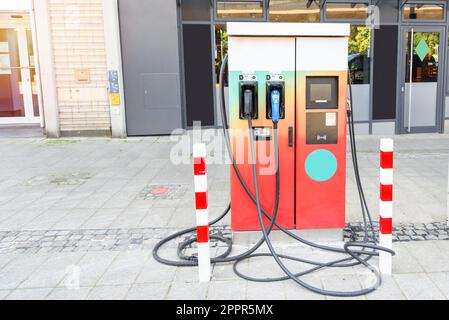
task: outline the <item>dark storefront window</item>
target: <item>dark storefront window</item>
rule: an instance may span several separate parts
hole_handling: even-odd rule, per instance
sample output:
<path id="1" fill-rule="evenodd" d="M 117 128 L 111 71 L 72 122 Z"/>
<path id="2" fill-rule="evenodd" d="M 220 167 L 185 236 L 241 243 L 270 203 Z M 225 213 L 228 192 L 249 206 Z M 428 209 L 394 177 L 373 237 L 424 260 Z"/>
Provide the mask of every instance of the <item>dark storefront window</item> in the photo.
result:
<path id="1" fill-rule="evenodd" d="M 320 9 L 319 0 L 270 0 L 269 11 L 269 20 L 272 22 L 320 22 Z"/>
<path id="2" fill-rule="evenodd" d="M 211 11 L 211 6 L 209 1 L 199 0 L 182 0 L 182 21 L 210 21 L 211 19 L 210 15 Z"/>
<path id="3" fill-rule="evenodd" d="M 211 26 L 208 24 L 185 24 L 183 27 L 183 49 L 184 62 L 186 102 L 187 116 L 187 126 L 192 126 L 194 121 L 201 121 L 203 126 L 210 126 L 214 125 L 214 81 L 212 69 L 213 53 L 211 38 Z"/>
<path id="4" fill-rule="evenodd" d="M 366 26 L 351 26 L 351 31 L 349 41 L 349 54 L 348 61 L 351 79 L 354 84 L 366 84 L 370 83 L 370 59 L 371 29 Z"/>
<path id="5" fill-rule="evenodd" d="M 410 69 L 412 69 L 412 82 L 437 82 L 438 78 L 438 50 L 440 33 L 436 32 L 417 32 L 413 34 L 413 58 L 410 66 L 410 53 L 411 45 L 409 32 L 407 35 L 406 57 L 407 65 L 405 76 L 405 81 L 410 83 Z"/>
<path id="6" fill-rule="evenodd" d="M 326 2 L 325 13 L 326 19 L 331 20 L 364 20 L 368 18 L 368 3 L 355 3 L 347 2 L 349 3 L 337 2 L 334 3 L 330 2 Z"/>
<path id="7" fill-rule="evenodd" d="M 264 8 L 263 1 L 223 1 L 219 0 L 221 1 L 216 1 L 216 18 L 219 19 L 264 19 Z"/>
<path id="8" fill-rule="evenodd" d="M 216 83 L 219 84 L 220 70 L 222 63 L 222 62 L 228 51 L 228 37 L 226 29 L 226 25 L 222 24 L 218 24 L 220 25 L 215 25 L 215 67 L 216 79 Z M 225 73 L 226 77 L 227 73 Z"/>
<path id="9" fill-rule="evenodd" d="M 387 120 L 396 118 L 397 76 L 398 44 L 398 26 L 394 25 L 385 25 L 378 29 L 374 29 L 374 47 L 375 55 L 372 75 L 373 79 L 372 90 L 373 103 L 372 110 L 372 120 Z"/>
<path id="10" fill-rule="evenodd" d="M 369 27 L 360 25 L 352 25 L 349 40 L 349 46 L 348 50 L 349 54 L 348 59 L 349 72 L 352 83 L 353 103 L 353 113 L 355 121 L 370 121 L 371 89 L 370 82 L 371 72 L 371 30 Z"/>
<path id="11" fill-rule="evenodd" d="M 404 20 L 429 20 L 436 21 L 444 19 L 444 4 L 431 4 L 415 3 L 413 4 L 406 4 L 403 10 Z"/>

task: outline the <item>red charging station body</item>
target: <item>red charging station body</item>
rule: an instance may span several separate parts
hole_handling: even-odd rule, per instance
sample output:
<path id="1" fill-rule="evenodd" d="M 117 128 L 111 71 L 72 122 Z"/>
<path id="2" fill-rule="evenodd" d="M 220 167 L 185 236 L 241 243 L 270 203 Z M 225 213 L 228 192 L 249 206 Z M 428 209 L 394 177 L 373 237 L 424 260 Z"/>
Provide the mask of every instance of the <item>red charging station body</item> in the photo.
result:
<path id="1" fill-rule="evenodd" d="M 251 88 L 256 99 L 257 113 L 253 122 L 261 203 L 263 209 L 272 216 L 276 194 L 274 155 L 274 137 L 273 124 L 268 115 L 268 96 L 271 86 L 275 85 L 282 93 L 285 111 L 278 123 L 278 137 L 280 184 L 279 208 L 276 221 L 286 229 L 342 229 L 345 224 L 346 135 L 347 89 L 347 63 L 349 24 L 257 23 L 228 23 L 229 47 L 229 110 L 230 132 L 233 155 L 243 179 L 254 196 L 254 190 L 250 157 L 248 123 L 241 115 L 242 88 Z M 235 172 L 231 167 L 231 223 L 233 231 L 244 231 L 261 230 L 256 206 L 243 188 Z"/>

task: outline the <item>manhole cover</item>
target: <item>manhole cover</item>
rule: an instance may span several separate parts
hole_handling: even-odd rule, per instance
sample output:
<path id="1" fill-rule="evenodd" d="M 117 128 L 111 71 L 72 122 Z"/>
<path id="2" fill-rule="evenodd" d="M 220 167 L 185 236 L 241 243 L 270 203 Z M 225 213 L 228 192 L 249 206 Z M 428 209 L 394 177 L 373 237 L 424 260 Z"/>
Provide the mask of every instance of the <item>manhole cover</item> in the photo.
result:
<path id="1" fill-rule="evenodd" d="M 154 188 L 150 190 L 149 189 L 150 194 L 152 194 L 154 196 L 161 196 L 170 192 L 170 189 L 166 188 Z"/>
<path id="2" fill-rule="evenodd" d="M 148 200 L 153 199 L 168 199 L 172 200 L 181 199 L 185 194 L 188 189 L 188 185 L 173 184 L 169 185 L 149 185 L 144 188 L 141 192 L 139 196 L 140 199 Z"/>

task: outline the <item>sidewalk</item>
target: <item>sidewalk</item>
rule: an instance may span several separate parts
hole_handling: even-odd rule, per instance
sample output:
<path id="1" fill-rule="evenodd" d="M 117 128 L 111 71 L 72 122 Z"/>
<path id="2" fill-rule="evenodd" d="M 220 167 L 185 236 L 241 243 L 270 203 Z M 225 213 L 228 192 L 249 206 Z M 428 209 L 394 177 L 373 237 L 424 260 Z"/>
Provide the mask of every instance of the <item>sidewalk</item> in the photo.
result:
<path id="1" fill-rule="evenodd" d="M 264 284 L 243 281 L 232 273 L 232 265 L 219 265 L 214 268 L 211 284 L 197 284 L 196 268 L 168 268 L 155 262 L 150 251 L 158 240 L 174 231 L 195 225 L 192 167 L 188 164 L 175 166 L 170 162 L 169 155 L 174 142 L 168 137 L 117 139 L 71 139 L 47 140 L 40 138 L 0 138 L 0 283 L 0 299 L 64 299 L 68 298 L 117 299 L 184 299 L 271 298 L 288 299 L 323 298 L 287 282 Z M 394 220 L 396 224 L 441 223 L 446 222 L 447 174 L 449 151 L 449 135 L 411 135 L 395 137 L 395 205 Z M 362 298 L 449 299 L 449 241 L 415 241 L 394 243 L 398 254 L 394 259 L 394 276 L 386 279 L 379 291 Z M 378 205 L 378 136 L 362 136 L 358 138 L 359 159 L 362 178 L 375 221 Z M 229 200 L 229 167 L 222 165 L 209 165 L 208 169 L 210 213 L 211 218 L 218 215 L 226 206 Z M 366 272 L 360 268 L 354 270 L 324 270 L 311 276 L 309 280 L 329 289 L 355 289 L 368 282 Z M 356 223 L 361 221 L 352 167 L 348 161 L 347 198 L 348 222 Z M 280 276 L 278 269 L 270 259 L 257 259 L 242 267 L 260 271 L 271 270 Z M 304 248 L 284 246 L 283 251 L 322 257 L 324 261 L 333 258 Z M 77 277 L 79 272 L 80 289 L 67 289 Z M 176 248 L 168 248 L 167 254 L 173 255 Z"/>

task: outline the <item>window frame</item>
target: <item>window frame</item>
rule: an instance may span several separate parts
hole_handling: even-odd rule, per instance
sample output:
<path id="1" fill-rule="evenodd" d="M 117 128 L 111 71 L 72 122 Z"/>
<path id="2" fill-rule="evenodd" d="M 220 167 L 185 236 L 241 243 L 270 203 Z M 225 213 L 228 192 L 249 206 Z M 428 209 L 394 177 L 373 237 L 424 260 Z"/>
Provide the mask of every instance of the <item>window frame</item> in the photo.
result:
<path id="1" fill-rule="evenodd" d="M 266 22 L 268 18 L 268 13 L 267 15 L 268 7 L 267 0 L 214 0 L 213 3 L 213 23 L 219 23 L 217 24 L 228 22 Z M 220 2 L 236 2 L 261 3 L 262 5 L 262 9 L 263 17 L 261 18 L 222 18 L 218 17 L 217 12 L 217 3 L 219 3 Z"/>
<path id="2" fill-rule="evenodd" d="M 320 0 L 322 4 L 321 5 L 321 22 L 339 22 L 341 23 L 346 22 L 360 24 L 360 23 L 364 23 L 370 18 L 369 7 L 371 4 L 372 6 L 372 1 L 370 0 Z M 366 4 L 368 9 L 368 15 L 366 19 L 352 19 L 348 18 L 340 19 L 331 18 L 327 18 L 326 13 L 328 4 Z"/>
<path id="3" fill-rule="evenodd" d="M 436 1 L 414 0 L 400 0 L 399 4 L 399 8 L 400 22 L 403 24 L 411 24 L 409 25 L 416 24 L 445 24 L 447 19 L 447 3 L 448 2 L 435 0 Z M 417 19 L 406 19 L 404 15 L 404 7 L 409 4 L 413 4 L 434 5 L 442 5 L 443 7 L 443 18 L 440 20 Z"/>
<path id="4" fill-rule="evenodd" d="M 319 17 L 319 21 L 313 22 L 308 22 L 311 23 L 320 23 L 324 22 L 323 19 L 323 6 L 322 4 L 323 0 L 316 0 L 318 1 Z M 276 21 L 271 21 L 270 18 L 270 6 L 268 5 L 267 8 L 267 13 L 266 11 L 267 18 L 267 22 L 279 23 Z M 270 4 L 270 0 L 268 0 L 268 4 L 269 4 Z"/>

